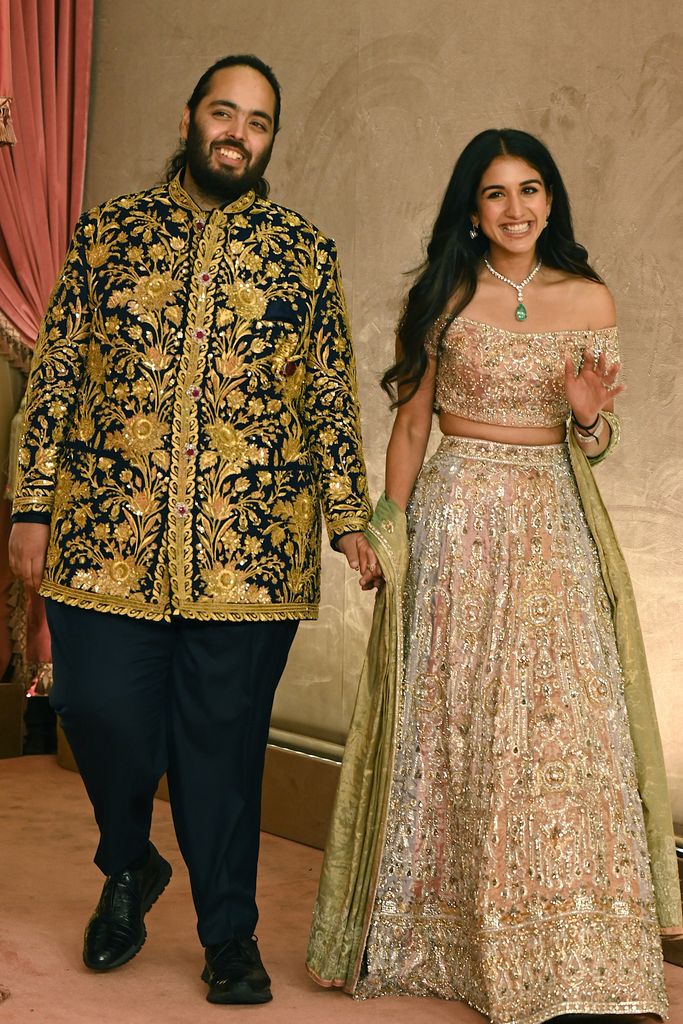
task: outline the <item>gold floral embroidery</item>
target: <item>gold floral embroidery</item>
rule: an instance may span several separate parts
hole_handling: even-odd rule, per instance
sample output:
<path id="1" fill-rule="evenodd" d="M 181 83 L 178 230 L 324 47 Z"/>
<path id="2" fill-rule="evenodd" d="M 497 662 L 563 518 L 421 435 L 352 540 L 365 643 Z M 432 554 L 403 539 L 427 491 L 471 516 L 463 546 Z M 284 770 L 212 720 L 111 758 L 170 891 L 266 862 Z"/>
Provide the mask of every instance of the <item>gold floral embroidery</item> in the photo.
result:
<path id="1" fill-rule="evenodd" d="M 216 451 L 229 462 L 232 470 L 242 468 L 249 464 L 254 449 L 247 442 L 240 432 L 228 423 L 217 423 L 206 429 Z"/>
<path id="2" fill-rule="evenodd" d="M 88 353 L 88 359 L 86 368 L 89 376 L 94 381 L 101 384 L 104 380 L 105 376 L 105 368 L 104 361 L 101 349 L 95 344 L 91 344 Z"/>
<path id="3" fill-rule="evenodd" d="M 299 273 L 300 280 L 305 287 L 312 290 L 316 288 L 317 275 L 315 267 L 309 265 L 300 268 Z"/>
<path id="4" fill-rule="evenodd" d="M 92 417 L 86 414 L 79 417 L 75 430 L 76 435 L 78 439 L 84 442 L 88 442 L 93 437 L 95 430 L 94 421 Z"/>
<path id="5" fill-rule="evenodd" d="M 237 316 L 249 319 L 258 319 L 264 316 L 267 304 L 265 293 L 250 282 L 238 282 L 226 287 L 225 292 L 227 299 Z"/>
<path id="6" fill-rule="evenodd" d="M 126 420 L 122 430 L 114 432 L 108 436 L 108 442 L 112 447 L 119 448 L 134 456 L 148 456 L 154 451 L 162 446 L 165 437 L 170 432 L 170 427 L 162 422 L 157 414 L 151 413 L 147 415 L 140 413 Z"/>
<path id="7" fill-rule="evenodd" d="M 169 618 L 174 610 L 195 618 L 262 619 L 315 617 L 319 598 L 320 508 L 331 531 L 363 528 L 370 514 L 361 449 L 353 360 L 334 246 L 301 218 L 251 194 L 203 219 L 177 182 L 105 204 L 82 216 L 40 334 L 27 396 L 27 430 L 21 445 L 15 510 L 53 511 L 51 544 L 42 593 L 76 605 L 153 619 Z M 288 319 L 277 320 L 285 306 Z"/>
<path id="8" fill-rule="evenodd" d="M 217 566 L 202 575 L 210 594 L 226 602 L 236 602 L 245 601 L 262 603 L 268 601 L 268 593 L 265 588 L 256 586 L 249 582 L 248 574 L 231 565 Z"/>
<path id="9" fill-rule="evenodd" d="M 160 273 L 156 272 L 140 279 L 133 290 L 133 297 L 145 310 L 156 311 L 166 305 L 176 290 L 182 287 L 181 283 L 172 279 L 170 273 Z"/>
<path id="10" fill-rule="evenodd" d="M 100 243 L 95 243 L 87 249 L 86 256 L 88 262 L 91 267 L 96 268 L 104 264 L 109 256 L 110 250 L 110 246 Z"/>
<path id="11" fill-rule="evenodd" d="M 170 364 L 173 358 L 163 351 L 156 345 L 147 347 L 144 358 L 146 364 L 154 370 L 165 370 Z"/>
<path id="12" fill-rule="evenodd" d="M 219 309 L 216 316 L 216 322 L 219 327 L 225 327 L 233 323 L 235 319 L 235 312 L 231 309 L 223 307 L 224 308 Z"/>
<path id="13" fill-rule="evenodd" d="M 136 586 L 142 574 L 142 570 L 132 557 L 124 558 L 115 557 L 103 565 L 95 575 L 95 587 L 119 597 L 127 597 Z"/>
<path id="14" fill-rule="evenodd" d="M 66 470 L 63 470 L 58 480 L 54 495 L 54 503 L 55 509 L 61 509 L 68 501 L 74 489 L 75 481 L 71 473 Z"/>
<path id="15" fill-rule="evenodd" d="M 289 506 L 286 511 L 287 519 L 299 535 L 305 535 L 310 528 L 314 513 L 314 506 L 310 494 L 299 494 Z"/>

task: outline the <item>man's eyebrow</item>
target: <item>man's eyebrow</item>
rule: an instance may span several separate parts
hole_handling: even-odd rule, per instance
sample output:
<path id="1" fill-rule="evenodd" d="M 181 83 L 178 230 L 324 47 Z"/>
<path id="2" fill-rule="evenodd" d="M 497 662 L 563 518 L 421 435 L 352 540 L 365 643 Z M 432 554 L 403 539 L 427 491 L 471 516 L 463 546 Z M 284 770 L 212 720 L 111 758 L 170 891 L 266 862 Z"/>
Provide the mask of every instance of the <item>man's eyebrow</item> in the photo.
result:
<path id="1" fill-rule="evenodd" d="M 491 185 L 484 186 L 481 191 L 483 193 L 491 189 L 504 190 L 506 186 L 498 184 L 489 184 Z M 519 183 L 521 187 L 531 184 L 543 185 L 540 179 L 528 179 Z"/>
<path id="2" fill-rule="evenodd" d="M 225 99 L 218 99 L 210 102 L 210 107 L 226 107 L 237 112 L 243 112 L 243 108 L 233 101 Z M 273 123 L 273 117 L 268 112 L 257 110 L 252 110 L 248 113 L 262 118 L 266 120 L 271 124 Z"/>

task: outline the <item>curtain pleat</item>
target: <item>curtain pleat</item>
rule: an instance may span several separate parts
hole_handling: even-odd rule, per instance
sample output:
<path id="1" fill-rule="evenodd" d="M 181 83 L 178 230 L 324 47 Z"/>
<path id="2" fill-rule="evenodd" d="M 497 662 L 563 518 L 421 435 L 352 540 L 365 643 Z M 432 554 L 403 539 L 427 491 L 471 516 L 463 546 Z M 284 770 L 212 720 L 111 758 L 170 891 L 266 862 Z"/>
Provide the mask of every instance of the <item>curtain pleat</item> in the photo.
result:
<path id="1" fill-rule="evenodd" d="M 18 142 L 13 146 L 0 146 L 0 310 L 18 339 L 30 350 L 34 346 L 45 306 L 62 261 L 81 205 L 84 179 L 93 13 L 93 0 L 12 0 L 10 17 L 7 0 L 0 0 L 2 51 L 9 35 L 11 58 L 11 88 L 13 122 Z M 12 354 L 2 350 L 0 338 L 0 353 L 13 360 Z"/>
<path id="2" fill-rule="evenodd" d="M 0 135 L 0 165 L 0 356 L 26 372 L 48 300 L 81 208 L 85 168 L 94 0 L 0 0 L 0 130 L 6 123 L 5 109 L 10 109 L 16 142 L 12 145 Z M 18 672 L 27 687 L 49 682 L 51 674 L 49 638 L 41 599 L 33 592 L 24 591 L 19 581 L 14 581 L 8 601 L 0 559 L 0 630 L 9 620 Z M 7 518 L 7 505 L 0 509 L 0 527 Z M 0 671 L 4 659 L 0 634 Z M 0 460 L 6 460 L 7 451 L 1 451 Z"/>

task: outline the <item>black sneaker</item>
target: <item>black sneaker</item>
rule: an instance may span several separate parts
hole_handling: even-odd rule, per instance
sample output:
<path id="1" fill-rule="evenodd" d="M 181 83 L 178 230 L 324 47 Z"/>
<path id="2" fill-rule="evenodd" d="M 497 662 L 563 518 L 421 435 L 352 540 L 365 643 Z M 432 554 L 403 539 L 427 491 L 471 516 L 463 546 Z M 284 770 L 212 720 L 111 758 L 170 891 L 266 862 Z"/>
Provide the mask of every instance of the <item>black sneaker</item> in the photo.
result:
<path id="1" fill-rule="evenodd" d="M 209 985 L 207 1000 L 212 1003 L 223 1004 L 260 1004 L 272 1000 L 269 977 L 263 965 L 255 938 L 236 938 L 221 944 L 209 946 L 205 949 L 206 963 L 201 979 Z"/>
<path id="2" fill-rule="evenodd" d="M 171 865 L 159 854 L 154 845 L 149 843 L 149 859 L 143 867 L 133 870 L 126 870 L 107 877 L 98 905 L 87 926 L 84 939 L 83 959 L 86 966 L 95 971 L 107 971 L 123 965 L 138 953 L 146 939 L 145 915 L 167 885 L 172 873 Z"/>

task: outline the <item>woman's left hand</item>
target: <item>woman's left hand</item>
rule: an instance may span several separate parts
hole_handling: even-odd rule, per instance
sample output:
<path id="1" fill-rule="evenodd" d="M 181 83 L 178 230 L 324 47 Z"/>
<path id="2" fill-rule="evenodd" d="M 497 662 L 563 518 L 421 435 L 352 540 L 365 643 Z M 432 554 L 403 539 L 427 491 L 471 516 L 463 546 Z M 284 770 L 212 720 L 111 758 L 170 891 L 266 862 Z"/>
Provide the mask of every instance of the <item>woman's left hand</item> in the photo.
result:
<path id="1" fill-rule="evenodd" d="M 577 375 L 575 374 L 573 360 L 568 356 L 565 362 L 565 386 L 566 396 L 575 418 L 580 424 L 587 425 L 593 424 L 601 410 L 610 404 L 615 397 L 626 390 L 626 385 L 615 383 L 621 366 L 617 361 L 608 366 L 603 351 L 597 358 L 592 349 L 584 349 L 581 367 Z"/>

